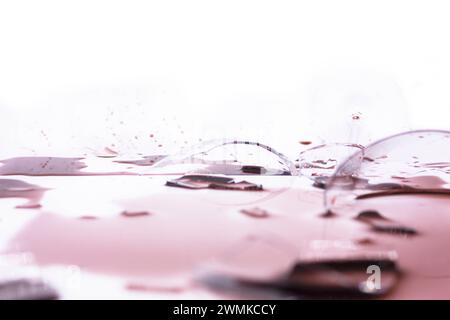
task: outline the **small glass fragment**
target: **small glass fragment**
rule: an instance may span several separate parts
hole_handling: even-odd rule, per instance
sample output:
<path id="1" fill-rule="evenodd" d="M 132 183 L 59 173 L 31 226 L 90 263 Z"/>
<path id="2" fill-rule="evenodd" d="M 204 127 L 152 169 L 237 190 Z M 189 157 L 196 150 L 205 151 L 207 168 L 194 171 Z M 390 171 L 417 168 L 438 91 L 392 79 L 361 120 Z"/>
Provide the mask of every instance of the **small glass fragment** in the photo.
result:
<path id="1" fill-rule="evenodd" d="M 199 175 L 196 174 L 192 175 L 185 175 L 177 179 L 167 181 L 166 184 L 168 186 L 185 188 L 194 189 L 217 189 L 230 190 L 253 191 L 259 191 L 263 190 L 262 185 L 249 182 L 245 181 L 241 181 L 237 182 L 232 178 L 224 176 L 212 175 Z"/>

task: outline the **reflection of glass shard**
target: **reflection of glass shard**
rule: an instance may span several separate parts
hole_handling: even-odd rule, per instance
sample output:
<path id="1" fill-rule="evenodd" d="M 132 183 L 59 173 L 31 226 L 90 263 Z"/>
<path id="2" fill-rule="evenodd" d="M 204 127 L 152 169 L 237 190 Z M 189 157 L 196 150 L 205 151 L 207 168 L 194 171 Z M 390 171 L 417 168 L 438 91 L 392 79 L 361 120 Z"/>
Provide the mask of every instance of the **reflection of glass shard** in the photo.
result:
<path id="1" fill-rule="evenodd" d="M 321 187 L 325 180 L 325 178 L 332 176 L 338 166 L 351 155 L 363 149 L 363 146 L 355 144 L 345 144 L 335 143 L 333 144 L 327 144 L 314 147 L 301 152 L 299 158 L 299 169 L 300 174 L 314 180 L 317 187 Z"/>
<path id="2" fill-rule="evenodd" d="M 358 219 L 369 226 L 368 231 L 381 243 L 388 241 L 391 248 L 397 251 L 402 258 L 402 265 L 413 273 L 428 277 L 450 277 L 448 270 L 450 255 L 442 249 L 449 240 L 448 227 L 450 223 L 450 172 L 447 164 L 450 163 L 450 131 L 432 130 L 420 130 L 407 132 L 388 137 L 372 144 L 351 156 L 339 166 L 334 175 L 327 181 L 324 196 L 324 202 L 327 212 L 333 212 L 335 217 L 355 217 L 358 213 L 365 212 L 365 216 Z M 384 219 L 366 216 L 368 211 L 381 213 Z"/>
<path id="3" fill-rule="evenodd" d="M 373 231 L 390 234 L 399 235 L 415 235 L 418 233 L 415 229 L 398 223 L 381 215 L 378 211 L 374 210 L 364 210 L 358 214 L 354 219 L 367 224 L 371 227 Z"/>
<path id="4" fill-rule="evenodd" d="M 152 166 L 156 163 L 162 159 L 163 159 L 167 156 L 165 155 L 153 155 L 149 156 L 144 156 L 139 159 L 135 160 L 115 160 L 114 162 L 123 164 L 127 164 L 139 166 Z"/>
<path id="5" fill-rule="evenodd" d="M 51 287 L 47 284 L 39 280 L 18 279 L 20 280 L 12 280 L 4 282 L 0 282 L 0 300 L 53 300 L 58 298 L 58 293 Z"/>
<path id="6" fill-rule="evenodd" d="M 258 191 L 263 190 L 262 184 L 260 185 L 245 181 L 241 181 L 237 182 L 232 178 L 227 177 L 223 176 L 211 175 L 185 175 L 177 179 L 167 181 L 166 184 L 168 186 L 185 188 L 194 189 L 216 189 L 231 190 L 254 191 Z"/>
<path id="7" fill-rule="evenodd" d="M 450 154 L 446 154 L 442 151 L 450 148 L 450 132 L 435 130 L 422 130 L 407 132 L 389 137 L 374 143 L 347 158 L 339 167 L 331 179 L 326 183 L 325 202 L 328 209 L 335 210 L 339 204 L 347 203 L 352 199 L 364 199 L 369 197 L 405 194 L 450 194 L 450 172 L 447 167 L 450 162 Z"/>

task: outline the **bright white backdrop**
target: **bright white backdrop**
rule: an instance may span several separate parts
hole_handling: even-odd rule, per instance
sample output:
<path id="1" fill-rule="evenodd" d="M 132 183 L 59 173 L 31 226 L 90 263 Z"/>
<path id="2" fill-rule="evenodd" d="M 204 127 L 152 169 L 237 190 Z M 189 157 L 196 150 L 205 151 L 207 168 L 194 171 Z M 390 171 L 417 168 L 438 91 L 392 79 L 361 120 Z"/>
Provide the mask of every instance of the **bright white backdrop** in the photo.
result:
<path id="1" fill-rule="evenodd" d="M 364 143 L 395 132 L 411 128 L 450 128 L 450 9 L 447 1 L 162 1 L 18 1 L 0 1 L 0 154 L 4 156 L 41 154 L 80 154 L 108 146 L 122 153 L 160 153 L 173 152 L 188 144 L 215 137 L 244 138 L 267 143 L 289 154 L 294 154 L 300 149 L 299 140 L 328 141 L 347 141 Z"/>

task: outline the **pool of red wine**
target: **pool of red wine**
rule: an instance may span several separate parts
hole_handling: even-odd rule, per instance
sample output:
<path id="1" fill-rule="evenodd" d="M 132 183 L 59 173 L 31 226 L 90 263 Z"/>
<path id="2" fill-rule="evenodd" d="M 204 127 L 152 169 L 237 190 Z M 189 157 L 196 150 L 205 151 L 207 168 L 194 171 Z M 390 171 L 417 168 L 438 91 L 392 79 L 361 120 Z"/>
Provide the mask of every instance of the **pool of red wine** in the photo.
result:
<path id="1" fill-rule="evenodd" d="M 175 176 L 140 173 L 134 169 L 143 167 L 143 163 L 117 163 L 115 158 L 86 159 L 74 158 L 40 158 L 5 159 L 1 168 L 0 189 L 1 225 L 7 226 L 11 218 L 18 214 L 26 220 L 11 237 L 3 240 L 1 247 L 4 254 L 28 252 L 33 258 L 33 263 L 41 269 L 56 266 L 75 266 L 94 277 L 107 276 L 123 280 L 122 292 L 135 292 L 151 297 L 162 292 L 168 297 L 183 295 L 190 297 L 219 297 L 219 293 L 197 281 L 196 274 L 212 263 L 218 264 L 231 260 L 244 276 L 255 275 L 265 277 L 286 272 L 296 263 L 309 259 L 334 259 L 338 256 L 349 259 L 357 252 L 383 252 L 395 255 L 401 275 L 396 286 L 383 298 L 450 298 L 450 255 L 445 248 L 450 239 L 450 198 L 442 194 L 396 194 L 385 197 L 371 197 L 358 200 L 331 217 L 323 217 L 323 190 L 312 188 L 310 180 L 292 176 L 235 176 L 236 180 L 244 180 L 262 186 L 263 190 L 253 191 L 173 188 L 164 185 Z M 393 179 L 433 188 L 442 182 L 432 178 L 405 179 L 395 176 Z M 271 250 L 256 247 L 244 260 L 234 258 L 244 256 L 249 244 L 249 239 L 258 239 L 270 245 Z M 238 290 L 227 293 L 227 297 L 244 297 Z M 368 210 L 376 211 L 382 218 L 378 220 L 375 214 L 359 214 Z M 247 297 L 260 297 L 254 292 Z M 89 283 L 81 289 L 89 291 Z"/>

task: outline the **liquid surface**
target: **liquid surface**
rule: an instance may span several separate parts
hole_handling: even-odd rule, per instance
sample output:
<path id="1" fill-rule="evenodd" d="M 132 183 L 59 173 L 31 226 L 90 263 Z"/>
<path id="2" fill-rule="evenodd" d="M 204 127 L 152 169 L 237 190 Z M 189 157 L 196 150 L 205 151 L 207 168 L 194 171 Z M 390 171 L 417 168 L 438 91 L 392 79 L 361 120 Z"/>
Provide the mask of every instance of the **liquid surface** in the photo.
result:
<path id="1" fill-rule="evenodd" d="M 315 188 L 306 177 L 279 174 L 290 170 L 290 162 L 266 146 L 243 142 L 240 146 L 256 148 L 272 156 L 278 168 L 244 161 L 240 158 L 219 163 L 202 146 L 194 157 L 168 158 L 157 156 L 124 157 L 116 149 L 105 149 L 101 154 L 76 158 L 50 157 L 29 157 L 5 159 L 0 162 L 0 231 L 0 267 L 20 272 L 19 279 L 25 279 L 29 273 L 52 284 L 63 298 L 77 297 L 224 298 L 292 297 L 301 298 L 313 294 L 363 294 L 381 298 L 450 298 L 449 256 L 444 249 L 449 240 L 450 212 L 449 184 L 446 178 L 448 163 L 438 158 L 434 161 L 414 152 L 410 162 L 397 163 L 394 156 L 403 157 L 404 153 L 386 152 L 392 149 L 379 148 L 339 167 L 341 174 L 330 177 L 328 171 L 340 162 L 331 157 L 311 157 L 311 166 L 302 169 L 323 170 Z M 383 290 L 376 292 L 365 282 L 367 261 L 378 261 L 385 267 L 392 261 L 396 266 L 384 270 Z M 174 164 L 199 165 L 205 171 L 175 176 Z M 237 146 L 233 143 L 207 149 L 227 151 Z M 325 191 L 327 209 L 323 205 L 323 187 Z M 236 171 L 236 176 L 217 175 Z M 423 142 L 426 138 L 414 137 Z"/>
<path id="2" fill-rule="evenodd" d="M 448 197 L 438 196 L 397 196 L 361 200 L 350 214 L 326 219 L 322 218 L 321 190 L 309 187 L 309 183 L 300 179 L 288 189 L 271 197 L 262 197 L 253 193 L 223 190 L 193 190 L 165 187 L 166 177 L 126 176 L 94 176 L 65 178 L 39 177 L 28 177 L 30 185 L 48 186 L 48 190 L 40 202 L 42 207 L 27 214 L 28 221 L 5 243 L 3 252 L 8 254 L 26 252 L 32 254 L 32 264 L 44 269 L 59 266 L 77 266 L 88 279 L 80 286 L 86 290 L 102 275 L 124 280 L 117 290 L 122 296 L 207 297 L 243 297 L 239 290 L 224 291 L 215 289 L 196 280 L 196 275 L 213 261 L 219 262 L 222 275 L 231 274 L 264 278 L 286 273 L 298 262 L 312 259 L 349 258 L 357 252 L 395 252 L 398 256 L 398 265 L 403 273 L 401 279 L 385 298 L 417 297 L 428 298 L 448 296 L 450 256 L 440 249 L 448 242 L 448 228 L 450 217 Z M 417 235 L 375 232 L 370 224 L 354 219 L 358 213 L 368 209 L 377 211 L 388 221 L 417 230 Z M 261 177 L 254 182 L 264 183 L 269 194 L 290 177 Z M 0 204 L 15 216 L 19 211 L 7 201 Z M 271 291 L 251 290 L 247 297 L 258 297 Z M 247 198 L 256 201 L 256 205 L 238 204 Z M 124 184 L 134 188 L 123 188 Z M 6 217 L 1 223 L 8 223 Z"/>

